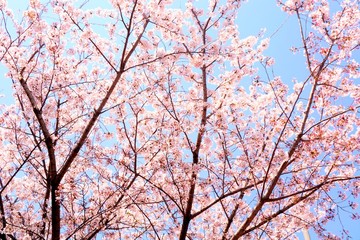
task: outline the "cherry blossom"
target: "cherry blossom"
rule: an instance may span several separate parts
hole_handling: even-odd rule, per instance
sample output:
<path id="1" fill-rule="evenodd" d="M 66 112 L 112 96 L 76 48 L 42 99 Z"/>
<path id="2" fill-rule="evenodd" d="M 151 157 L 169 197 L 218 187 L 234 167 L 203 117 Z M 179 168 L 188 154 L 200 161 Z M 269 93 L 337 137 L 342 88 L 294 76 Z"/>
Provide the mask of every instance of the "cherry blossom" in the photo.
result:
<path id="1" fill-rule="evenodd" d="M 349 209 L 356 210 L 358 203 L 352 199 L 359 196 L 360 132 L 359 110 L 360 106 L 359 69 L 360 10 L 357 1 L 342 1 L 333 9 L 333 2 L 322 0 L 299 0 L 277 1 L 280 8 L 298 21 L 300 46 L 293 46 L 294 54 L 304 54 L 307 77 L 290 80 L 276 74 L 272 68 L 278 65 L 276 59 L 265 54 L 273 40 L 261 36 L 242 36 L 235 20 L 243 1 L 208 1 L 207 7 L 190 0 L 178 8 L 177 1 L 151 0 L 112 0 L 95 8 L 85 0 L 83 6 L 68 0 L 51 0 L 46 2 L 31 0 L 24 11 L 9 9 L 6 1 L 0 1 L 0 62 L 12 84 L 13 104 L 0 106 L 0 235 L 2 239 L 174 239 L 270 239 L 297 238 L 296 233 L 311 227 L 322 239 L 340 237 L 326 231 L 326 223 L 333 220 L 344 202 Z M 359 219 L 355 212 L 352 218 Z"/>

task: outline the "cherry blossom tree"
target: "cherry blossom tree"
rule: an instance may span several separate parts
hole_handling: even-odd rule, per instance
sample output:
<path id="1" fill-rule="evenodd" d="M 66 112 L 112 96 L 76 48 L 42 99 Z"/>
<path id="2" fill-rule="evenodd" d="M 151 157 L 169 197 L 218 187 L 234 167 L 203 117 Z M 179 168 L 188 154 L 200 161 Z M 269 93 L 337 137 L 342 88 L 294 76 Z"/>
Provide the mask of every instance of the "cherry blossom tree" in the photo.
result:
<path id="1" fill-rule="evenodd" d="M 261 36 L 241 37 L 236 22 L 237 13 L 242 4 L 240 0 L 209 0 L 206 7 L 190 0 L 180 8 L 172 0 L 111 0 L 94 8 L 89 8 L 89 1 L 48 0 L 29 0 L 27 9 L 21 11 L 10 8 L 5 0 L 0 0 L 0 61 L 12 83 L 14 104 L 1 106 L 0 119 L 0 235 L 2 239 L 272 239 L 294 239 L 298 230 L 311 228 L 324 239 L 337 237 L 325 231 L 326 223 L 334 218 L 338 200 L 359 194 L 360 135 L 359 120 L 360 95 L 358 58 L 360 39 L 360 10 L 358 1 L 296 0 L 278 1 L 279 7 L 291 17 L 298 19 L 300 46 L 294 46 L 294 52 L 305 55 L 307 78 L 294 80 L 284 79 L 272 73 L 273 59 L 263 53 L 271 41 Z M 243 85 L 244 79 L 253 79 L 252 85 Z M 348 206 L 355 209 L 357 203 L 349 201 Z"/>

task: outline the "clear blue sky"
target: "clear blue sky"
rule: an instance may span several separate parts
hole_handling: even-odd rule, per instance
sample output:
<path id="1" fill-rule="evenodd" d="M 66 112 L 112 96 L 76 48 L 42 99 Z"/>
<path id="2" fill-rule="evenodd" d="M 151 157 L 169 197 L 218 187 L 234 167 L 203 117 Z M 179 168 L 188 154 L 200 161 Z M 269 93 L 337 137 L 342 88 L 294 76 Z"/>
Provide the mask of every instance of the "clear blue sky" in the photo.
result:
<path id="1" fill-rule="evenodd" d="M 237 23 L 239 27 L 241 36 L 245 38 L 246 36 L 258 34 L 261 28 L 266 28 L 265 37 L 271 37 L 270 47 L 265 53 L 270 56 L 274 57 L 276 61 L 274 68 L 274 73 L 281 76 L 283 80 L 291 82 L 292 78 L 303 79 L 307 74 L 305 64 L 305 60 L 301 53 L 294 55 L 289 49 L 293 46 L 300 46 L 299 30 L 296 17 L 287 15 L 281 11 L 277 5 L 275 0 L 249 0 L 249 2 L 244 4 L 240 10 Z M 360 221 L 355 222 L 349 218 L 347 214 L 341 213 L 341 219 L 342 223 L 350 232 L 351 239 L 360 240 L 360 231 L 358 226 L 360 226 Z M 0 104 L 9 104 L 13 102 L 11 90 L 11 80 L 2 77 L 0 87 L 0 93 L 6 97 L 0 97 Z M 334 233 L 339 233 L 342 229 L 339 220 L 328 225 L 328 230 Z M 25 0 L 9 1 L 11 5 L 21 6 L 26 7 Z M 0 75 L 4 75 L 5 71 L 4 67 L 0 64 Z M 175 4 L 184 5 L 186 0 L 177 0 Z M 310 229 L 311 240 L 318 239 Z M 302 233 L 298 235 L 302 239 Z"/>

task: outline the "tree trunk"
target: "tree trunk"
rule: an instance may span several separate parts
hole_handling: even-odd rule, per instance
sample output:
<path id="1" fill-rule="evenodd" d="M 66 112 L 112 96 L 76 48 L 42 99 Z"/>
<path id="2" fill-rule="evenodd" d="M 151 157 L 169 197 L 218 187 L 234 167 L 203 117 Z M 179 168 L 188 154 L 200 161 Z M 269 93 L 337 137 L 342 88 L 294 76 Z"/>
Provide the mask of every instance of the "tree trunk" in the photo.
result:
<path id="1" fill-rule="evenodd" d="M 52 205 L 51 208 L 52 216 L 51 214 L 52 226 L 52 240 L 60 240 L 60 200 L 56 195 L 58 188 L 57 186 L 52 186 L 51 191 L 51 201 Z"/>

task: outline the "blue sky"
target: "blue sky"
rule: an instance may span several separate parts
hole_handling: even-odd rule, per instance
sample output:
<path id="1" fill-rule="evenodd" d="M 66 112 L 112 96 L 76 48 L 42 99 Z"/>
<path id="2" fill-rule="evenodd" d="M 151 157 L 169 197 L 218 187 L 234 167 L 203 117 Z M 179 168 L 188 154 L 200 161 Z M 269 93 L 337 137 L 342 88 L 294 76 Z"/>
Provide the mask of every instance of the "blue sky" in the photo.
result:
<path id="1" fill-rule="evenodd" d="M 241 36 L 244 38 L 250 35 L 257 35 L 261 29 L 266 28 L 265 37 L 271 37 L 270 48 L 264 52 L 268 55 L 275 58 L 276 63 L 274 67 L 274 74 L 282 77 L 282 79 L 289 82 L 295 77 L 300 80 L 307 76 L 305 60 L 301 53 L 293 54 L 289 49 L 293 46 L 300 46 L 299 30 L 296 16 L 289 16 L 281 11 L 277 5 L 275 0 L 249 0 L 249 3 L 244 3 L 239 12 L 237 23 L 239 27 Z M 0 104 L 9 104 L 13 102 L 11 87 L 11 80 L 2 76 L 0 87 L 0 94 L 6 96 L 0 98 Z M 341 213 L 341 222 L 350 232 L 350 236 L 355 240 L 360 239 L 360 232 L 356 225 L 360 225 L 359 221 L 355 222 L 350 219 L 347 214 Z M 339 219 L 336 222 L 329 224 L 328 230 L 334 233 L 340 233 L 342 228 Z M 0 64 L 0 75 L 3 76 L 6 70 Z M 16 6 L 26 6 L 19 3 L 27 1 L 16 1 Z M 317 239 L 313 232 L 310 230 L 311 239 Z M 186 0 L 177 0 L 180 5 L 184 5 Z M 298 236 L 302 239 L 302 233 Z M 15 5 L 14 0 L 12 5 Z"/>

